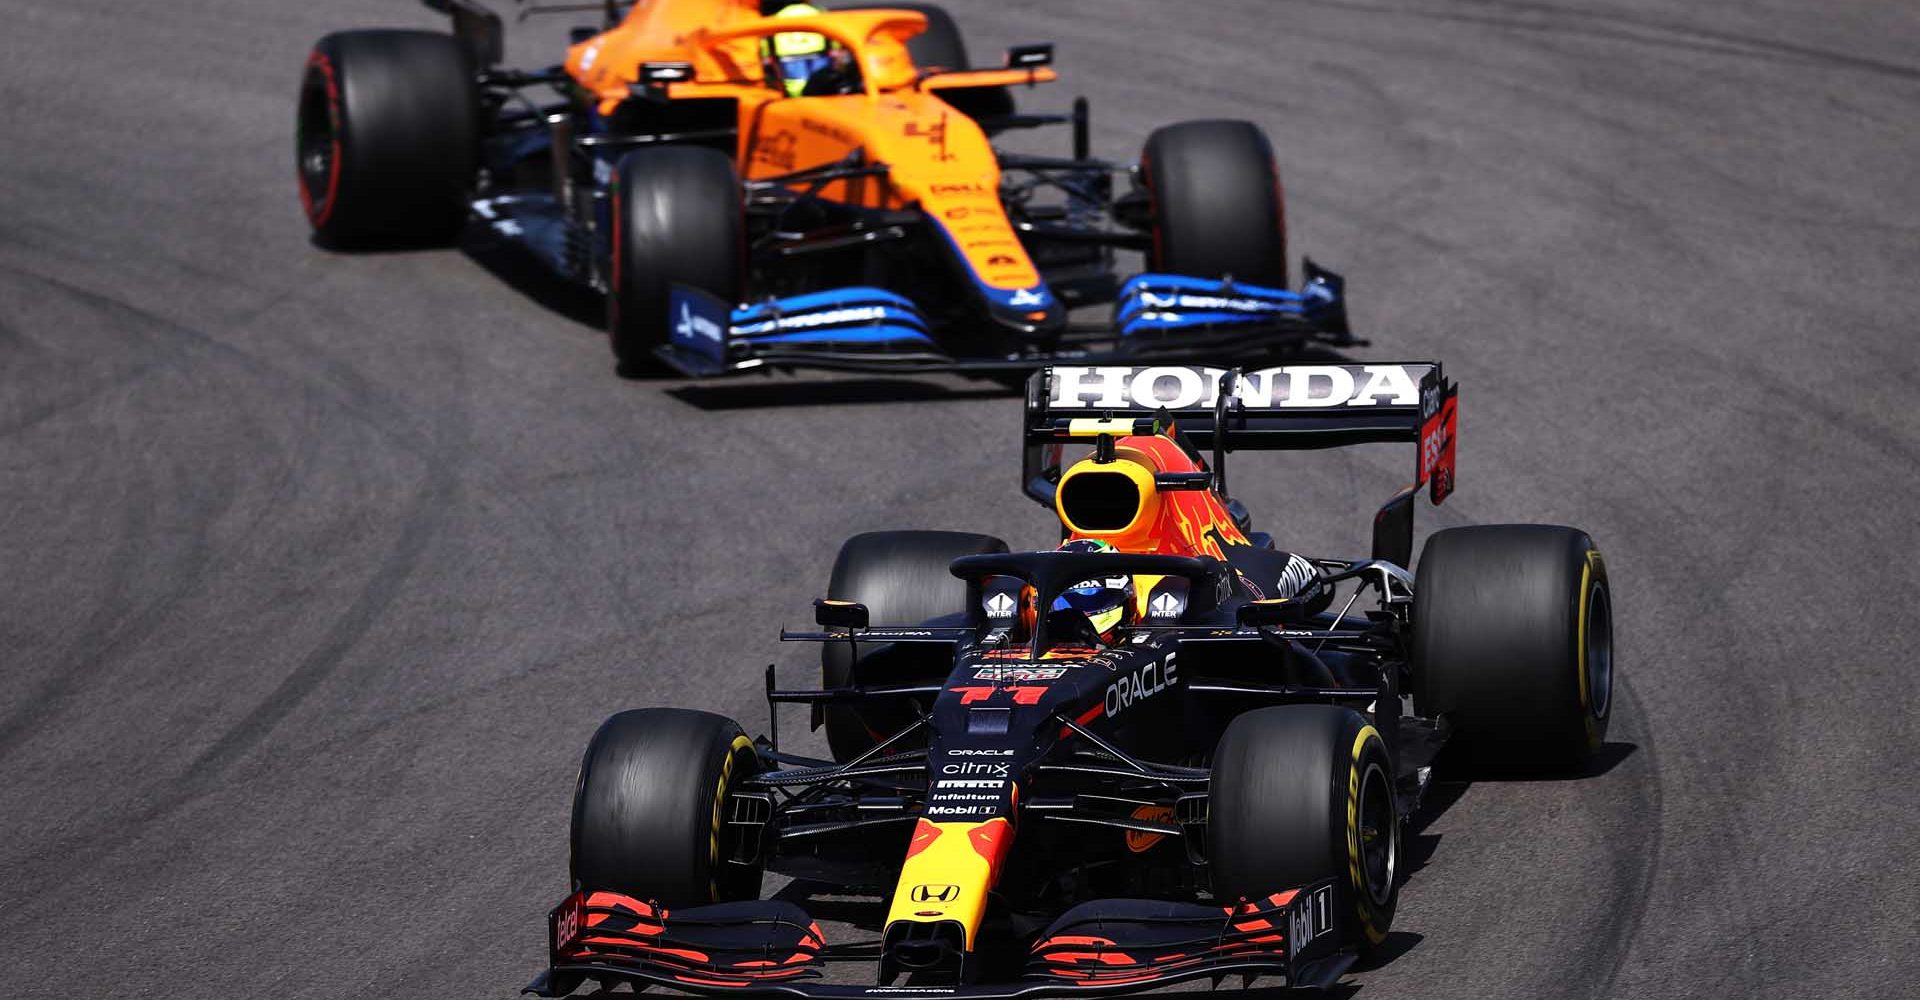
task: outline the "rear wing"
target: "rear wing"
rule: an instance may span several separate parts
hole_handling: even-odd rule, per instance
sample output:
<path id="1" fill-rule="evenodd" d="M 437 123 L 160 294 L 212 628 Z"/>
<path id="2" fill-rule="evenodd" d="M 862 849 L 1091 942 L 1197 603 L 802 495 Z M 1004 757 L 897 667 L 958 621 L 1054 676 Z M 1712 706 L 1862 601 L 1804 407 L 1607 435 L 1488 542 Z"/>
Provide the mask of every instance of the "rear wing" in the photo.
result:
<path id="1" fill-rule="evenodd" d="M 1438 362 L 1394 363 L 1304 364 L 1246 370 L 1193 366 L 1052 366 L 1036 372 L 1028 381 L 1023 421 L 1023 489 L 1029 497 L 1051 508 L 1069 445 L 1101 446 L 1100 438 L 1166 431 L 1182 441 L 1211 473 L 1210 488 L 1225 497 L 1225 453 L 1231 450 L 1305 450 L 1397 441 L 1417 445 L 1414 482 L 1381 508 L 1375 524 L 1375 556 L 1405 566 L 1411 557 L 1411 497 L 1426 484 L 1433 504 L 1441 504 L 1454 488 L 1457 386 L 1446 379 Z"/>

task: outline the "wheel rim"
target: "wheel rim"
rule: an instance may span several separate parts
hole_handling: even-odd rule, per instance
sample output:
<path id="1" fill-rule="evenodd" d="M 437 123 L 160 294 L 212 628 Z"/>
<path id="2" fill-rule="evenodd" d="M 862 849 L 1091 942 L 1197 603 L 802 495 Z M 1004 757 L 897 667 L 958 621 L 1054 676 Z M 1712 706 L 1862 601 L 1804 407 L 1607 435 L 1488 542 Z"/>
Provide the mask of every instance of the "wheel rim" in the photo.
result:
<path id="1" fill-rule="evenodd" d="M 1390 784 L 1384 770 L 1378 763 L 1369 762 L 1361 783 L 1358 811 L 1360 822 L 1361 855 L 1365 892 L 1374 906 L 1385 906 L 1391 897 L 1397 870 L 1398 826 Z"/>
<path id="2" fill-rule="evenodd" d="M 337 146 L 327 80 L 321 72 L 311 71 L 304 89 L 298 115 L 296 145 L 299 173 L 302 187 L 311 215 L 319 217 L 326 213 L 333 193 L 333 181 Z"/>
<path id="3" fill-rule="evenodd" d="M 1606 718 L 1609 710 L 1612 681 L 1610 601 L 1605 587 L 1597 584 L 1590 589 L 1587 600 L 1587 638 L 1585 651 L 1587 687 L 1586 696 L 1590 713 L 1596 719 Z"/>
<path id="4" fill-rule="evenodd" d="M 734 793 L 741 781 L 758 772 L 755 763 L 757 758 L 743 736 L 737 738 L 728 751 L 728 773 L 717 790 L 715 800 L 713 854 L 710 858 L 710 879 L 715 902 L 722 902 L 744 895 L 743 880 L 756 877 L 756 865 L 734 861 L 747 837 L 746 831 L 732 823 Z"/>

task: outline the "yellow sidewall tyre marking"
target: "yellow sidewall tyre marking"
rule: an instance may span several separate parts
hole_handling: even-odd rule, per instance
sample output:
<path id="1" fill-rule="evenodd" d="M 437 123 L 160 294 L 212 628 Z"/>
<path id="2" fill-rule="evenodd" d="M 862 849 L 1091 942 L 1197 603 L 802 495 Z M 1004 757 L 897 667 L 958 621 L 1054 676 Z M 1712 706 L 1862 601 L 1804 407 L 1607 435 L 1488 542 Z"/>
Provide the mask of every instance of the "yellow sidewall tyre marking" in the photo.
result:
<path id="1" fill-rule="evenodd" d="M 710 898 L 716 902 L 721 901 L 717 875 L 722 861 L 720 855 L 721 836 L 725 821 L 724 812 L 725 796 L 731 781 L 734 760 L 742 751 L 751 751 L 752 741 L 743 734 L 733 739 L 723 760 L 721 772 L 717 782 L 712 814 L 709 851 L 709 886 Z"/>
<path id="2" fill-rule="evenodd" d="M 1372 902 L 1369 896 L 1362 852 L 1359 812 L 1362 774 L 1362 758 L 1369 739 L 1384 744 L 1372 725 L 1363 725 L 1356 736 L 1351 749 L 1346 809 L 1347 825 L 1346 838 L 1348 854 L 1350 888 L 1353 894 L 1355 909 L 1361 929 L 1371 944 L 1378 945 L 1385 941 L 1386 929 L 1377 925 Z M 1388 836 L 1397 836 L 1397 831 L 1387 831 Z"/>
<path id="3" fill-rule="evenodd" d="M 1580 585 L 1576 598 L 1579 602 L 1577 617 L 1577 680 L 1578 694 L 1588 751 L 1596 751 L 1601 743 L 1600 718 L 1596 715 L 1592 702 L 1589 675 L 1589 620 L 1592 608 L 1592 592 L 1595 585 L 1605 587 L 1605 572 L 1604 561 L 1598 549 L 1589 549 L 1586 554 Z"/>

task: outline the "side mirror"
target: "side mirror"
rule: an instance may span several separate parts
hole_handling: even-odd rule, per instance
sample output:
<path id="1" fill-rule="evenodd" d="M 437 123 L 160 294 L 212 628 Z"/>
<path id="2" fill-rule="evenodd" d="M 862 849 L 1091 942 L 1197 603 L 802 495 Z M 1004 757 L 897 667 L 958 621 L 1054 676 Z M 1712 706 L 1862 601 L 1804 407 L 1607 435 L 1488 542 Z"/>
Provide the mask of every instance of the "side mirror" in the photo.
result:
<path id="1" fill-rule="evenodd" d="M 1006 52 L 1006 69 L 1033 69 L 1053 64 L 1053 43 L 1037 43 L 1012 46 Z"/>
<path id="2" fill-rule="evenodd" d="M 850 630 L 867 628 L 869 623 L 869 610 L 865 605 L 857 602 L 823 599 L 814 601 L 816 623 L 825 628 L 845 628 Z"/>
<path id="3" fill-rule="evenodd" d="M 1240 607 L 1236 614 L 1236 622 L 1243 627 L 1269 627 L 1300 623 L 1306 618 L 1307 610 L 1303 604 L 1286 598 L 1275 598 L 1248 602 Z"/>

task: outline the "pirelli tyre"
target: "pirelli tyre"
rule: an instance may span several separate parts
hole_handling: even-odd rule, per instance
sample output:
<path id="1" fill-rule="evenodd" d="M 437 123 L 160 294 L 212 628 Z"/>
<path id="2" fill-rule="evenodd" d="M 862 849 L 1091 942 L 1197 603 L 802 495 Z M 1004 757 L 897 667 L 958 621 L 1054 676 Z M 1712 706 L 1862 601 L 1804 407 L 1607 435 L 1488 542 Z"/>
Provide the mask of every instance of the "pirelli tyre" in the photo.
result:
<path id="1" fill-rule="evenodd" d="M 963 556 L 1009 551 L 1005 541 L 988 535 L 944 531 L 906 530 L 863 533 L 845 541 L 832 568 L 827 597 L 866 605 L 871 625 L 914 626 L 945 618 L 957 624 L 966 611 L 967 586 L 948 571 L 953 560 Z M 895 683 L 918 679 L 943 679 L 952 666 L 951 650 L 933 645 L 863 643 L 857 662 L 845 643 L 828 643 L 822 651 L 822 685 L 828 689 L 860 684 Z M 851 760 L 910 722 L 914 716 L 908 705 L 890 707 L 827 706 L 822 715 L 829 746 L 836 760 Z"/>
<path id="2" fill-rule="evenodd" d="M 1454 737 L 1477 766 L 1502 770 L 1578 770 L 1599 748 L 1608 728 L 1613 680 L 1611 600 L 1606 565 L 1589 535 L 1572 528 L 1542 525 L 1493 525 L 1445 529 L 1428 538 L 1417 566 L 1413 623 L 1413 692 L 1419 714 L 1444 716 L 1454 725 Z"/>
<path id="3" fill-rule="evenodd" d="M 672 906 L 757 898 L 763 870 L 757 858 L 741 864 L 739 827 L 730 826 L 730 795 L 742 779 L 756 772 L 758 759 L 747 736 L 733 720 L 707 712 L 670 708 L 648 708 L 620 712 L 607 719 L 592 737 L 581 764 L 573 802 L 571 829 L 571 874 L 574 888 L 610 890 Z"/>
<path id="4" fill-rule="evenodd" d="M 672 320 L 669 314 L 671 289 L 677 284 L 705 291 L 732 305 L 741 301 L 746 252 L 742 184 L 729 157 L 715 150 L 691 146 L 667 146 L 631 151 L 619 161 L 611 191 L 612 232 L 609 244 L 607 314 L 609 335 L 620 373 L 632 377 L 658 371 L 654 350 L 668 341 Z"/>
<path id="5" fill-rule="evenodd" d="M 1289 705 L 1252 710 L 1233 719 L 1216 746 L 1210 779 L 1207 851 L 1214 895 L 1220 905 L 1255 899 L 1329 879 L 1335 881 L 1335 927 L 1366 954 L 1384 943 L 1397 904 L 1402 831 L 1394 798 L 1393 767 L 1381 737 L 1362 715 L 1343 706 Z"/>
<path id="6" fill-rule="evenodd" d="M 1140 161 L 1140 178 L 1149 200 L 1151 224 L 1149 270 L 1215 280 L 1230 276 L 1237 281 L 1270 288 L 1288 287 L 1288 258 L 1283 193 L 1273 149 L 1263 130 L 1248 121 L 1209 120 L 1179 123 L 1154 130 L 1145 144 Z"/>
<path id="7" fill-rule="evenodd" d="M 296 161 L 303 207 L 319 242 L 341 248 L 376 248 L 450 243 L 466 222 L 479 156 L 480 108 L 473 68 L 466 51 L 450 34 L 407 30 L 362 30 L 329 34 L 311 52 L 302 81 L 296 124 Z"/>

